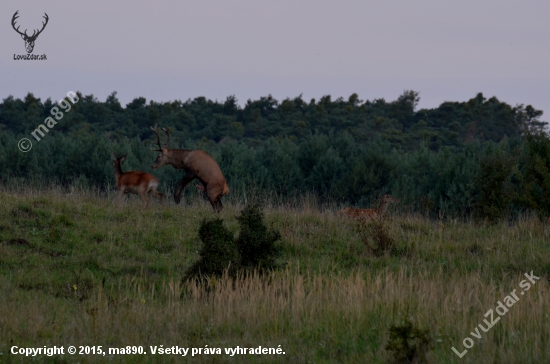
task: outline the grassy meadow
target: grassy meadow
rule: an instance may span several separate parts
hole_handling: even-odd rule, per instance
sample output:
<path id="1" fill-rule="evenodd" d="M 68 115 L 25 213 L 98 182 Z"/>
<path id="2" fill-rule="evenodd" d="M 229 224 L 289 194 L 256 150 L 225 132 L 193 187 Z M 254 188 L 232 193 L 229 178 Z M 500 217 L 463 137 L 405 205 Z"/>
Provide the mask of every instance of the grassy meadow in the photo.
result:
<path id="1" fill-rule="evenodd" d="M 181 282 L 185 271 L 197 258 L 201 242 L 196 235 L 200 220 L 214 216 L 209 203 L 196 196 L 177 206 L 168 195 L 163 206 L 151 198 L 147 210 L 134 195 L 119 208 L 112 203 L 113 194 L 55 188 L 6 188 L 0 191 L 0 362 L 83 363 L 187 363 L 392 363 L 393 355 L 387 348 L 390 327 L 409 320 L 418 328 L 427 330 L 433 341 L 433 349 L 426 354 L 428 363 L 550 363 L 550 226 L 532 215 L 494 225 L 454 220 L 433 220 L 401 211 L 398 203 L 390 208 L 389 232 L 397 244 L 394 253 L 375 256 L 366 248 L 354 224 L 335 215 L 338 206 L 320 206 L 306 197 L 291 204 L 265 202 L 265 223 L 280 232 L 281 262 L 287 262 L 286 268 L 264 276 L 249 274 L 234 281 L 228 277 L 210 280 L 208 289 L 195 282 Z M 26 357 L 9 353 L 12 346 L 24 347 L 65 346 L 102 346 L 103 351 L 111 347 L 143 346 L 148 355 L 75 355 Z M 469 335 L 485 319 L 484 314 L 515 289 L 520 298 L 487 333 L 480 330 L 481 340 Z M 221 348 L 222 355 L 151 355 L 149 346 L 196 348 Z M 228 197 L 221 215 L 230 231 L 238 232 L 236 217 L 244 204 Z M 285 355 L 226 355 L 223 348 L 280 347 Z M 531 270 L 540 280 L 521 296 L 520 283 Z M 463 340 L 469 336 L 475 345 L 460 359 L 450 348 L 464 351 Z"/>

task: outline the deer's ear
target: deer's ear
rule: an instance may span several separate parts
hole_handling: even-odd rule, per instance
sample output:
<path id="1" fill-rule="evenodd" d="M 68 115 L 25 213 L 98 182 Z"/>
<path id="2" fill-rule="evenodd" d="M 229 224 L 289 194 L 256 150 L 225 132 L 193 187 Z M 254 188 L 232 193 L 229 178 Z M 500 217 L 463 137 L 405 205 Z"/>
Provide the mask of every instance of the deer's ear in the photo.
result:
<path id="1" fill-rule="evenodd" d="M 25 35 L 23 34 L 21 34 L 21 37 L 24 41 L 25 39 Z"/>

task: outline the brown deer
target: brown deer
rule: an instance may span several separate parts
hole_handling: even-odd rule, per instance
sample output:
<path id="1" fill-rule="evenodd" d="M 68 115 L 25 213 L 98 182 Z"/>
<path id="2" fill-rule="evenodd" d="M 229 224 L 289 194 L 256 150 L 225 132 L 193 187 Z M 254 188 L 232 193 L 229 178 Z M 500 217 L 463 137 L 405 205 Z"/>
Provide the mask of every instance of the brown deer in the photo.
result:
<path id="1" fill-rule="evenodd" d="M 180 202 L 182 194 L 186 185 L 196 178 L 199 179 L 204 187 L 206 194 L 215 212 L 218 213 L 222 210 L 223 206 L 221 198 L 229 193 L 229 188 L 221 170 L 218 164 L 209 154 L 202 150 L 173 149 L 169 149 L 170 139 L 169 129 L 161 128 L 167 135 L 167 143 L 162 147 L 156 125 L 155 128 L 151 127 L 157 138 L 158 149 L 152 149 L 160 153 L 152 166 L 153 170 L 166 165 L 171 165 L 175 168 L 184 170 L 187 173 L 179 183 L 174 193 L 174 199 L 176 203 Z"/>
<path id="2" fill-rule="evenodd" d="M 385 193 L 381 198 L 379 207 L 376 209 L 358 209 L 350 207 L 339 210 L 337 214 L 340 216 L 343 216 L 357 220 L 364 221 L 369 221 L 381 219 L 387 211 L 388 205 L 390 203 L 395 203 L 400 201 L 393 197 L 388 193 Z"/>
<path id="3" fill-rule="evenodd" d="M 142 200 L 146 209 L 148 202 L 146 195 L 149 193 L 159 198 L 162 204 L 163 199 L 163 195 L 158 192 L 157 190 L 159 179 L 151 174 L 139 171 L 131 171 L 123 173 L 121 166 L 122 162 L 126 159 L 127 154 L 118 158 L 115 152 L 113 163 L 118 192 L 117 198 L 120 204 L 123 194 L 131 193 L 138 194 Z"/>

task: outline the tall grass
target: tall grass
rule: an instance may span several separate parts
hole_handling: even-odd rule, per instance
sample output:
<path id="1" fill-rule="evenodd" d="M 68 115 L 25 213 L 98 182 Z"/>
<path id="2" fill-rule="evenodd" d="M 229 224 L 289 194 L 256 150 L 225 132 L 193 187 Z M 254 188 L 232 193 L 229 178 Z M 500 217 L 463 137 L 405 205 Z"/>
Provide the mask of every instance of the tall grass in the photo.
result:
<path id="1" fill-rule="evenodd" d="M 413 215 L 395 215 L 388 225 L 400 254 L 373 255 L 365 247 L 353 223 L 335 216 L 336 205 L 319 205 L 307 197 L 287 203 L 273 199 L 265 203 L 266 224 L 281 232 L 282 257 L 288 264 L 285 269 L 262 275 L 252 272 L 235 278 L 225 277 L 203 281 L 181 281 L 184 271 L 198 258 L 199 240 L 196 235 L 200 220 L 213 215 L 210 205 L 197 194 L 181 205 L 152 201 L 144 211 L 138 198 L 131 197 L 121 208 L 114 207 L 112 193 L 46 186 L 38 187 L 0 190 L 0 362 L 29 362 L 30 359 L 10 354 L 12 344 L 21 347 L 99 345 L 113 347 L 158 345 L 202 348 L 269 347 L 282 346 L 285 355 L 203 355 L 185 359 L 171 355 L 82 356 L 40 357 L 36 360 L 48 363 L 129 362 L 138 363 L 191 361 L 195 362 L 382 363 L 392 362 L 392 353 L 386 350 L 390 327 L 410 319 L 417 327 L 428 330 L 436 345 L 427 357 L 431 363 L 526 363 L 547 362 L 550 357 L 549 278 L 550 228 L 533 217 L 526 216 L 511 224 L 507 221 L 493 225 L 454 220 L 436 221 Z M 462 341 L 485 319 L 484 314 L 513 290 L 517 290 L 525 272 L 532 272 L 541 278 L 480 340 L 474 339 L 475 344 L 461 360 L 452 352 L 451 346 L 463 351 Z M 245 203 L 227 200 L 221 216 L 230 232 L 238 232 L 236 217 Z"/>

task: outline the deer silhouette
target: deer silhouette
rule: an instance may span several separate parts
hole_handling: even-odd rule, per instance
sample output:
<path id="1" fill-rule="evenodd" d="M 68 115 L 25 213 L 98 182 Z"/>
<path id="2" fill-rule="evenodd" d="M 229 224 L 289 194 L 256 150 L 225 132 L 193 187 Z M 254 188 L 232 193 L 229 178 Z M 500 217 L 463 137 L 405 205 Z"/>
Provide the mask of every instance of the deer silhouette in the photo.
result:
<path id="1" fill-rule="evenodd" d="M 43 26 L 41 30 L 34 30 L 33 34 L 30 37 L 27 33 L 27 29 L 23 34 L 19 29 L 19 25 L 16 29 L 16 20 L 19 16 L 17 10 L 12 19 L 12 26 L 15 31 L 20 34 L 22 38 L 25 42 L 25 47 L 28 54 L 32 53 L 34 48 L 35 42 L 39 34 L 43 31 L 47 24 L 49 19 L 48 15 L 45 12 L 45 22 L 42 22 Z"/>

